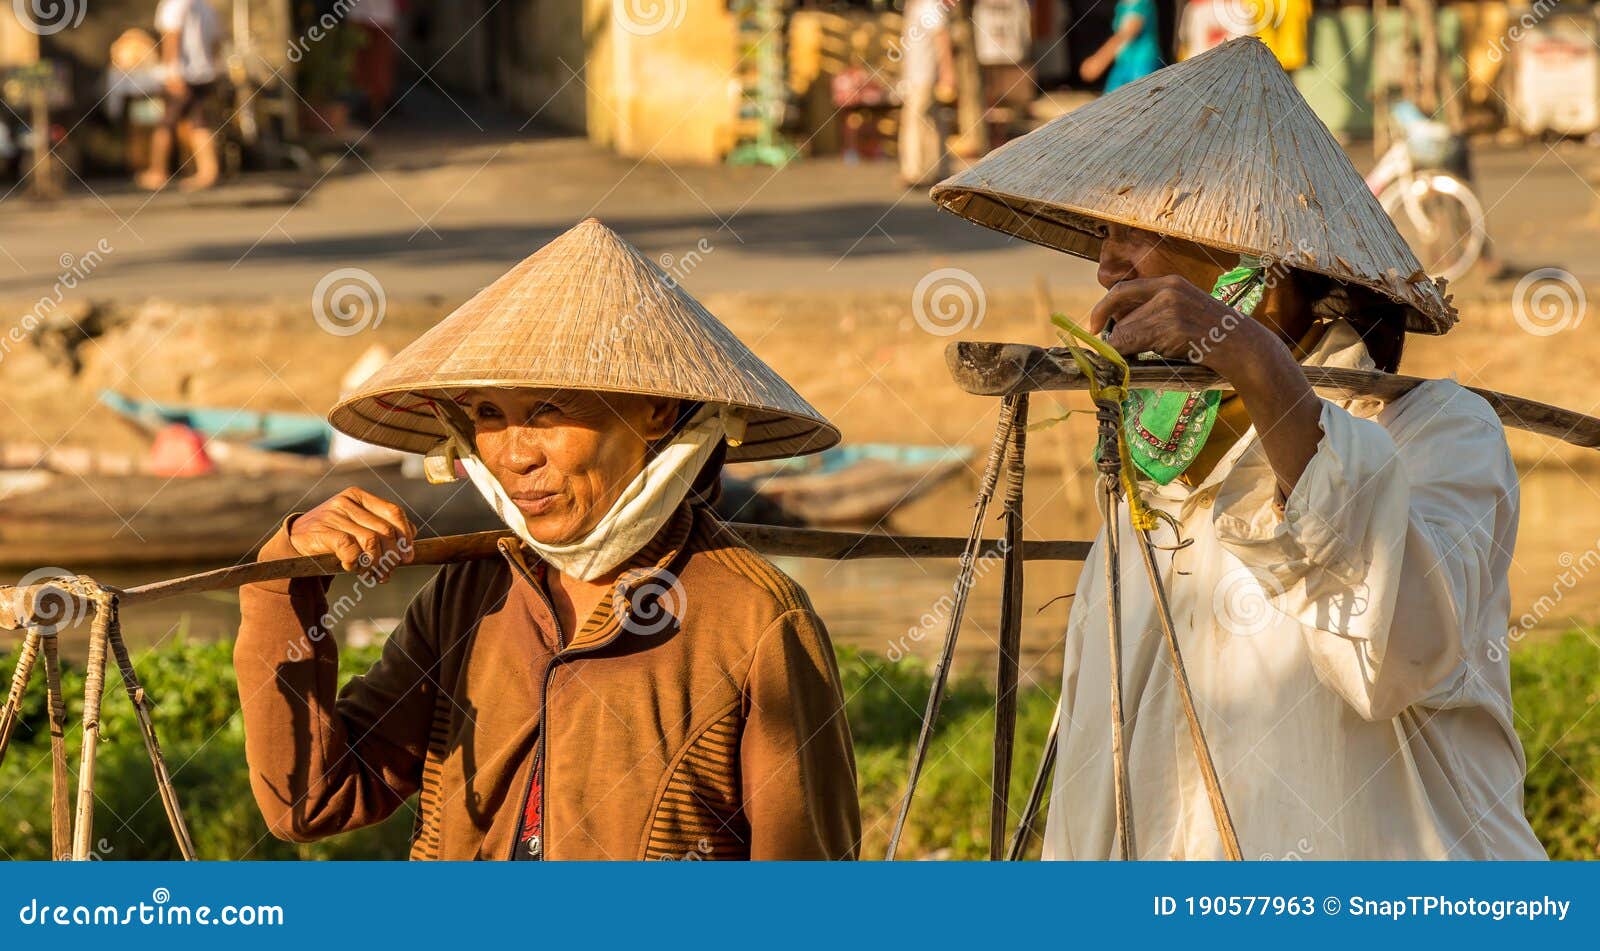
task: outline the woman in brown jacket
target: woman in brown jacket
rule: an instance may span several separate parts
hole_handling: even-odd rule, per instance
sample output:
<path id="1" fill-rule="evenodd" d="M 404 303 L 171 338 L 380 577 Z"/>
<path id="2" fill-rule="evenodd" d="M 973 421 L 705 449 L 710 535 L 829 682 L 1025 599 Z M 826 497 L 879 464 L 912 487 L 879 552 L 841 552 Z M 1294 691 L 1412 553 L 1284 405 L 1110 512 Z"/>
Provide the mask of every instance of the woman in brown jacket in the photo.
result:
<path id="1" fill-rule="evenodd" d="M 725 459 L 775 458 L 823 449 L 838 433 L 703 308 L 614 233 L 590 219 L 529 258 L 417 340 L 331 415 L 335 427 L 363 440 L 428 455 L 432 475 L 466 474 L 514 531 L 496 559 L 448 566 L 419 593 L 373 669 L 337 688 L 337 649 L 327 633 L 350 605 L 328 603 L 326 578 L 247 586 L 235 656 L 253 790 L 274 835 L 303 842 L 379 822 L 420 792 L 411 857 L 450 859 L 854 859 L 860 836 L 853 757 L 831 645 L 803 590 L 726 530 L 702 501 Z M 398 506 L 352 488 L 285 522 L 261 558 L 330 553 L 380 579 L 408 560 L 417 529 Z"/>

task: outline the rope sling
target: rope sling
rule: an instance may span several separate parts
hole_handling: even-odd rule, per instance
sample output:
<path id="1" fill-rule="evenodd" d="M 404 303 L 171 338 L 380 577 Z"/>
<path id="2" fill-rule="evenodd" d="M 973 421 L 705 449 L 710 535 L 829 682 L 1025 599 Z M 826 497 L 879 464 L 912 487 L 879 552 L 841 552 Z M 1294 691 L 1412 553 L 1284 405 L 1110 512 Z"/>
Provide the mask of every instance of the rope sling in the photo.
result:
<path id="1" fill-rule="evenodd" d="M 57 859 L 88 860 L 93 844 L 95 768 L 100 736 L 100 717 L 108 656 L 115 658 L 126 693 L 131 700 L 161 800 L 183 860 L 195 859 L 194 847 L 155 729 L 150 703 L 136 672 L 120 630 L 120 594 L 87 576 L 57 578 L 28 590 L 23 645 L 6 700 L 0 710 L 0 765 L 3 761 L 21 712 L 24 696 L 39 650 L 45 655 L 52 766 L 52 856 Z M 86 665 L 82 721 L 83 731 L 75 813 L 69 809 L 69 782 L 65 744 L 66 711 L 58 655 L 58 625 L 38 622 L 43 618 L 71 618 L 76 601 L 91 606 L 93 613 Z"/>
<path id="2" fill-rule="evenodd" d="M 1104 527 L 1115 821 L 1118 854 L 1124 859 L 1137 858 L 1127 754 L 1122 686 L 1121 563 L 1120 507 L 1126 499 L 1130 525 L 1153 594 L 1178 696 L 1226 859 L 1242 860 L 1237 835 L 1193 698 L 1150 534 L 1165 519 L 1178 529 L 1171 517 L 1147 507 L 1139 493 L 1123 422 L 1130 370 L 1127 360 L 1110 345 L 1063 315 L 1054 313 L 1051 321 L 1063 331 L 1063 346 L 1084 375 L 1096 413 L 1099 440 L 1096 458 L 1098 503 Z M 1005 396 L 979 491 L 971 534 L 961 559 L 949 620 L 910 766 L 907 784 L 890 837 L 885 859 L 895 859 L 941 707 L 981 543 L 983 520 L 1003 467 L 1009 477 L 1003 513 L 1006 524 L 1005 558 L 1011 565 L 1014 532 L 1020 539 L 1021 475 L 1025 445 L 1019 434 L 1026 429 L 1028 398 L 1026 392 Z M 1014 585 L 1009 573 L 1002 591 L 1000 652 L 996 682 L 995 767 L 992 782 L 990 858 L 1001 858 L 1008 807 L 1010 757 L 1015 735 L 1016 652 L 1008 649 L 1020 633 L 1020 577 Z M 1036 824 L 1054 764 L 1062 711 L 1058 703 L 1041 762 L 1015 834 L 1004 851 L 1005 859 L 1020 859 Z"/>

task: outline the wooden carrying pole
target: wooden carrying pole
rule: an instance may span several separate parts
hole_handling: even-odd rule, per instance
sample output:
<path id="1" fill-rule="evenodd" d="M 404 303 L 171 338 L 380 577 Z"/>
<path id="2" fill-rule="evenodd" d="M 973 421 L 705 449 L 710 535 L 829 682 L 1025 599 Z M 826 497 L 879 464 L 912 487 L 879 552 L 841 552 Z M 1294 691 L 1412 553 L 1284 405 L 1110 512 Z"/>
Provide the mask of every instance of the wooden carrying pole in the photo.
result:
<path id="1" fill-rule="evenodd" d="M 820 530 L 729 522 L 728 527 L 758 551 L 771 556 L 847 560 L 898 558 L 938 559 L 963 557 L 970 540 L 945 536 L 917 536 Z M 235 588 L 249 583 L 347 574 L 334 555 L 321 555 L 252 562 L 116 590 L 120 607 L 138 606 L 178 596 Z M 417 540 L 412 566 L 440 565 L 495 557 L 499 541 L 514 536 L 507 529 Z M 1024 541 L 1021 548 L 1022 560 L 1083 561 L 1092 543 L 1079 540 Z M 20 630 L 29 622 L 31 589 L 0 586 L 0 630 Z M 989 557 L 1002 550 L 996 540 L 980 541 L 976 557 Z"/>
<path id="2" fill-rule="evenodd" d="M 1088 381 L 1064 349 L 1029 345 L 980 342 L 955 342 L 946 348 L 946 362 L 956 383 L 971 394 L 1002 397 L 1024 392 L 1088 389 Z M 1584 448 L 1600 448 L 1600 419 L 1529 399 L 1476 387 L 1463 387 L 1488 401 L 1506 426 L 1545 435 Z M 1321 394 L 1340 399 L 1370 397 L 1387 402 L 1400 398 L 1427 379 L 1365 370 L 1303 366 L 1308 382 Z M 1130 361 L 1129 386 L 1171 390 L 1230 389 L 1232 385 L 1207 368 L 1196 365 L 1155 361 Z"/>

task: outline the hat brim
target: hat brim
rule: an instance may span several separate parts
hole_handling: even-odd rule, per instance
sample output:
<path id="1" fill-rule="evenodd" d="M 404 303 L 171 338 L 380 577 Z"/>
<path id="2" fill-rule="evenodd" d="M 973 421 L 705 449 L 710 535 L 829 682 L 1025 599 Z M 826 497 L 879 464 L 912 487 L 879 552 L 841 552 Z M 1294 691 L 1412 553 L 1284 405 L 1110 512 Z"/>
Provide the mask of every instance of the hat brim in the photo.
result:
<path id="1" fill-rule="evenodd" d="M 428 404 L 431 400 L 451 399 L 451 392 L 472 388 L 573 388 L 521 380 L 499 379 L 475 379 L 403 388 L 392 387 L 361 391 L 341 400 L 329 414 L 329 422 L 337 430 L 362 441 L 406 452 L 426 453 L 446 437 Z M 747 424 L 744 440 L 727 450 L 728 462 L 760 461 L 805 455 L 825 450 L 841 442 L 841 433 L 824 419 L 777 412 L 768 408 L 726 403 L 744 411 Z M 584 387 L 586 391 L 658 396 L 688 400 L 701 400 L 705 397 L 687 393 L 661 391 L 646 393 L 618 388 Z"/>
<path id="2" fill-rule="evenodd" d="M 971 222 L 1049 248 L 1093 261 L 1099 261 L 1105 225 L 1113 223 L 1155 232 L 1232 253 L 1260 256 L 1259 250 L 1229 244 L 1207 236 L 1186 234 L 1174 229 L 1153 228 L 1149 224 L 1059 203 L 1045 202 L 999 191 L 945 182 L 935 186 L 929 194 L 938 207 Z M 1292 267 L 1361 286 L 1401 305 L 1406 313 L 1406 331 L 1430 335 L 1444 335 L 1453 325 L 1453 319 L 1428 314 L 1407 301 L 1397 299 L 1381 284 L 1362 280 L 1353 275 L 1296 261 Z"/>

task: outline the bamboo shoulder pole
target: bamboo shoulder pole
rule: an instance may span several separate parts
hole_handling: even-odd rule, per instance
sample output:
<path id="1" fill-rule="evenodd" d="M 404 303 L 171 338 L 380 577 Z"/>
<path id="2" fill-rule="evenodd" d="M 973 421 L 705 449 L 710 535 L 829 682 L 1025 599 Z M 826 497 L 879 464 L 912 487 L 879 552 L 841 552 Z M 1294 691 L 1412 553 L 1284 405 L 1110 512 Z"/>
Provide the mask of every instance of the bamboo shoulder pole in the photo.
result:
<path id="1" fill-rule="evenodd" d="M 989 396 L 1003 396 L 1032 391 L 1088 389 L 1088 381 L 1064 349 L 989 342 L 954 342 L 946 348 L 946 363 L 956 383 L 971 394 Z M 1541 434 L 1584 448 L 1600 448 L 1600 419 L 1529 399 L 1471 386 L 1465 388 L 1488 401 L 1506 426 Z M 1385 401 L 1396 400 L 1424 382 L 1424 378 L 1345 368 L 1303 367 L 1310 384 L 1322 394 L 1335 398 L 1370 397 Z M 1231 389 L 1230 385 L 1213 371 L 1197 365 L 1151 361 L 1131 361 L 1130 386 L 1172 390 Z"/>
<path id="2" fill-rule="evenodd" d="M 727 526 L 754 549 L 767 555 L 841 560 L 896 558 L 961 558 L 969 539 L 944 536 L 916 536 L 820 530 L 735 523 Z M 347 574 L 333 555 L 250 562 L 116 591 L 121 606 L 135 606 L 183 595 L 234 588 L 255 582 Z M 413 565 L 437 565 L 494 557 L 499 540 L 512 536 L 509 531 L 501 530 L 417 540 Z M 0 630 L 19 630 L 31 620 L 38 591 L 47 588 L 56 598 L 68 587 L 71 596 L 88 597 L 54 579 L 46 586 L 0 587 Z M 1025 560 L 1083 561 L 1092 545 L 1089 541 L 1071 540 L 1031 541 L 1023 542 L 1021 557 Z M 1000 551 L 999 540 L 983 540 L 974 557 L 981 557 Z"/>
<path id="3" fill-rule="evenodd" d="M 968 539 L 948 536 L 913 536 L 832 531 L 736 523 L 727 526 L 758 551 L 766 555 L 842 560 L 898 558 L 960 558 Z M 224 589 L 261 581 L 346 574 L 335 556 L 326 555 L 250 563 L 127 589 L 120 594 L 124 605 L 136 605 L 184 594 Z M 501 530 L 417 540 L 413 565 L 435 565 L 495 557 L 499 540 L 513 537 L 510 531 Z M 1025 541 L 1022 552 L 1023 559 L 1082 561 L 1086 556 L 1092 543 L 1085 541 Z M 998 540 L 983 541 L 979 555 L 998 550 Z"/>

